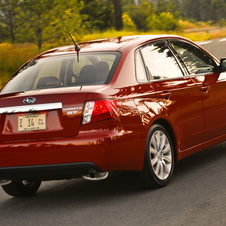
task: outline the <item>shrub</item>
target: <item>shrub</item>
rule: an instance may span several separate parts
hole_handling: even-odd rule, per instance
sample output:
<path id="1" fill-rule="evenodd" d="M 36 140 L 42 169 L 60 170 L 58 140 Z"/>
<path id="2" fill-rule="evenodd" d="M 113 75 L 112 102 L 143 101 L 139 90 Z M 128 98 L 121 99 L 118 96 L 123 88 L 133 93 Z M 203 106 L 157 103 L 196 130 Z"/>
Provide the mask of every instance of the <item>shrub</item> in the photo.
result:
<path id="1" fill-rule="evenodd" d="M 177 30 L 175 29 L 179 28 L 179 24 L 178 19 L 175 18 L 174 15 L 168 12 L 167 13 L 163 12 L 158 15 L 160 16 L 157 16 L 153 17 L 153 21 L 150 22 L 150 26 L 153 27 L 158 30 L 170 31 Z"/>
<path id="2" fill-rule="evenodd" d="M 136 30 L 136 26 L 133 22 L 130 16 L 126 13 L 124 13 L 123 16 L 123 28 L 128 31 L 132 31 Z"/>
<path id="3" fill-rule="evenodd" d="M 179 20 L 179 27 L 183 30 L 188 29 L 192 29 L 197 28 L 196 24 L 193 23 L 188 21 Z"/>

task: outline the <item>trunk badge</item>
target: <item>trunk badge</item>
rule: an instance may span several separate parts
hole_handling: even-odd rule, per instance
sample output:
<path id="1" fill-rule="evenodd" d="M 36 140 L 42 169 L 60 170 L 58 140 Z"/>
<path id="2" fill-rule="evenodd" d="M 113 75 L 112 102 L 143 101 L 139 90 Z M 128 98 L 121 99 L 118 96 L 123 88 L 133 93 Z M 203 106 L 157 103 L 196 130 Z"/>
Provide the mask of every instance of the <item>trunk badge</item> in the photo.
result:
<path id="1" fill-rule="evenodd" d="M 23 102 L 25 104 L 32 104 L 37 100 L 33 97 L 28 97 L 24 99 Z"/>

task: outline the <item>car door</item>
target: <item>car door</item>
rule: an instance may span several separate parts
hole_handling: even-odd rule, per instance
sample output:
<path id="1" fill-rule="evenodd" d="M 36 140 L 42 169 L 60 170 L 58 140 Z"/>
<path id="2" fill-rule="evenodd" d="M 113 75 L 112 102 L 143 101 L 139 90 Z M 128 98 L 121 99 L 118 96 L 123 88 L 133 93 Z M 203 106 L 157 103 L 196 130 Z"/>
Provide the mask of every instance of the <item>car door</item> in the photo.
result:
<path id="1" fill-rule="evenodd" d="M 178 53 L 180 57 L 186 66 L 190 75 L 192 79 L 197 85 L 203 103 L 204 109 L 204 119 L 205 123 L 204 130 L 204 142 L 221 136 L 225 136 L 226 130 L 226 119 L 225 115 L 226 109 L 226 91 L 225 93 L 226 85 L 226 77 L 225 73 L 219 73 L 219 70 L 215 61 L 210 55 L 196 46 L 184 41 L 172 40 L 170 41 Z"/>
<path id="2" fill-rule="evenodd" d="M 149 75 L 150 82 L 156 93 L 160 104 L 164 110 L 166 119 L 173 125 L 175 133 L 176 133 L 179 151 L 183 151 L 192 147 L 202 142 L 203 136 L 204 121 L 203 116 L 203 109 L 202 102 L 200 98 L 199 90 L 196 84 L 190 77 L 186 76 L 182 68 L 165 41 L 159 41 L 150 43 L 141 48 L 140 51 L 144 61 L 146 69 Z"/>

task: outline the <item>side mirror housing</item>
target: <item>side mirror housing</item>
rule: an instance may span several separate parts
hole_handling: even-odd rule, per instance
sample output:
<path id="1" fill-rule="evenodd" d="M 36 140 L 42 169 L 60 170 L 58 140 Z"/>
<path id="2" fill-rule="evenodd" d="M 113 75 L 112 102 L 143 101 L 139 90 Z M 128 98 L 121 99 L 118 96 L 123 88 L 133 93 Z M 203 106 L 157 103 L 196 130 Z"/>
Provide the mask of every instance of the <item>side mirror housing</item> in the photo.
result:
<path id="1" fill-rule="evenodd" d="M 226 70 L 226 58 L 222 58 L 220 61 L 220 68 L 221 72 L 225 72 Z"/>

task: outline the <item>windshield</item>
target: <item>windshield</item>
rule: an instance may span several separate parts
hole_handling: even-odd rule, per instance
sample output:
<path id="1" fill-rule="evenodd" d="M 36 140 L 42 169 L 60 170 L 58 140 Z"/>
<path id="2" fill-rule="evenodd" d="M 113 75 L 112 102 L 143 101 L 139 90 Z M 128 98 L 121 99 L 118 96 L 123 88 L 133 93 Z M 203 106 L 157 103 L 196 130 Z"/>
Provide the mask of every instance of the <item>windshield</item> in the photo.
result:
<path id="1" fill-rule="evenodd" d="M 43 58 L 36 60 L 31 61 L 19 70 L 17 74 L 8 82 L 6 86 L 2 89 L 1 94 L 5 94 L 32 90 L 54 88 L 61 87 L 80 86 L 95 85 L 108 84 L 111 80 L 112 77 L 120 58 L 121 54 L 118 52 L 108 52 L 104 53 L 79 53 L 79 61 L 76 55 L 72 54 L 68 55 Z"/>

